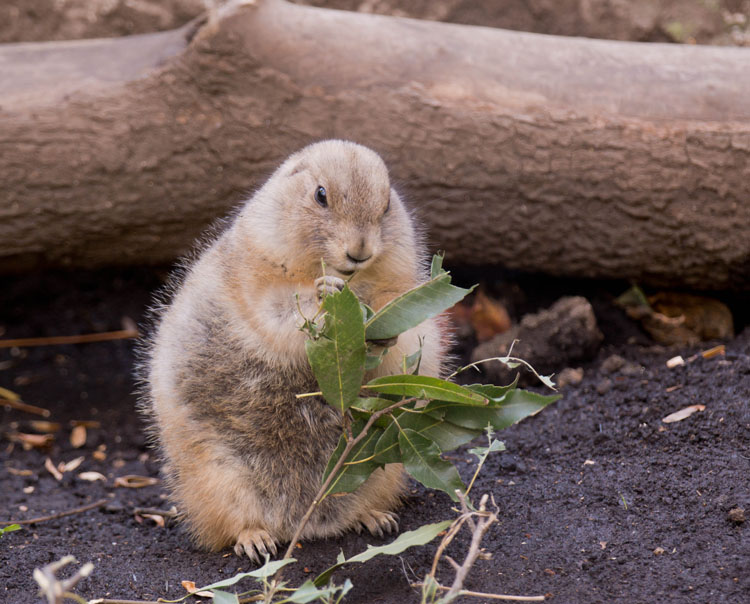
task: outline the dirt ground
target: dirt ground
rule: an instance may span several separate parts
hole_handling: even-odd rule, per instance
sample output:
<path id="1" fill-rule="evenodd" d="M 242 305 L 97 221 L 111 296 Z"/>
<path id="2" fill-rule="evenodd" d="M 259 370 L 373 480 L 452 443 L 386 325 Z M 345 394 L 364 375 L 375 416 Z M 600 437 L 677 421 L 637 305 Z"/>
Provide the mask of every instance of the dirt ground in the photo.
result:
<path id="1" fill-rule="evenodd" d="M 508 451 L 489 458 L 474 493 L 492 493 L 500 510 L 500 521 L 483 542 L 493 559 L 478 561 L 465 587 L 478 591 L 547 596 L 551 602 L 582 604 L 594 603 L 687 602 L 744 604 L 750 601 L 750 528 L 735 509 L 750 510 L 750 327 L 728 344 L 726 355 L 693 361 L 670 370 L 664 362 L 678 353 L 687 358 L 711 344 L 680 350 L 655 346 L 611 301 L 625 284 L 592 284 L 522 278 L 505 287 L 513 315 L 545 305 L 563 294 L 582 293 L 592 300 L 605 341 L 596 359 L 585 365 L 583 382 L 563 389 L 564 397 L 541 413 L 502 433 Z M 133 514 L 136 507 L 169 508 L 163 484 L 136 489 L 113 486 L 115 477 L 137 475 L 158 478 L 160 470 L 144 438 L 144 426 L 134 410 L 132 340 L 101 343 L 0 350 L 0 385 L 19 393 L 25 402 L 51 410 L 50 420 L 62 425 L 49 450 L 26 450 L 8 439 L 13 432 L 34 433 L 31 414 L 0 407 L 0 508 L 3 520 L 20 520 L 53 514 L 107 498 L 107 505 L 68 517 L 40 522 L 0 537 L 0 601 L 16 604 L 38 601 L 32 570 L 68 554 L 95 565 L 94 573 L 75 590 L 84 597 L 155 600 L 183 596 L 182 580 L 206 584 L 252 567 L 229 551 L 208 554 L 195 548 L 179 525 L 162 528 Z M 6 278 L 0 296 L 2 338 L 59 335 L 120 329 L 123 316 L 139 322 L 161 275 L 151 268 Z M 429 570 L 434 544 L 338 571 L 337 581 L 350 577 L 355 586 L 347 602 L 418 602 L 418 593 L 408 585 Z M 303 544 L 288 579 L 298 583 L 327 567 L 342 549 L 348 556 L 388 540 L 349 534 L 342 537 Z M 448 497 L 414 485 L 401 513 L 401 530 L 453 517 Z M 76 450 L 70 443 L 72 420 L 95 420 L 101 427 L 88 429 L 86 444 Z M 55 465 L 83 456 L 82 464 L 58 480 L 43 466 L 48 455 Z M 663 417 L 690 404 L 705 404 L 705 410 L 677 423 L 663 424 Z M 602 363 L 616 352 L 631 363 L 612 373 Z M 466 479 L 475 461 L 461 450 L 453 455 Z M 448 554 L 462 560 L 468 541 L 465 535 L 452 545 Z M 107 481 L 87 482 L 78 476 L 85 471 L 101 472 Z M 493 272 L 478 271 L 463 280 L 492 279 Z M 452 577 L 450 566 L 442 564 L 439 575 L 448 584 Z M 735 306 L 739 329 L 747 325 L 747 315 Z"/>

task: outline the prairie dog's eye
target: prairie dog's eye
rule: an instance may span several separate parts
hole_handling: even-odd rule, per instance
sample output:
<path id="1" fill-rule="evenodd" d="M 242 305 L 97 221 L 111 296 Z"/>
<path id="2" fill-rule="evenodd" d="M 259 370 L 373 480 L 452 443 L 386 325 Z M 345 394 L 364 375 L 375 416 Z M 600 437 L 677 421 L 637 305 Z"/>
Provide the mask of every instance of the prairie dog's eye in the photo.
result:
<path id="1" fill-rule="evenodd" d="M 322 186 L 318 186 L 315 192 L 314 196 L 317 203 L 323 207 L 327 207 L 328 204 L 327 199 L 326 189 Z"/>

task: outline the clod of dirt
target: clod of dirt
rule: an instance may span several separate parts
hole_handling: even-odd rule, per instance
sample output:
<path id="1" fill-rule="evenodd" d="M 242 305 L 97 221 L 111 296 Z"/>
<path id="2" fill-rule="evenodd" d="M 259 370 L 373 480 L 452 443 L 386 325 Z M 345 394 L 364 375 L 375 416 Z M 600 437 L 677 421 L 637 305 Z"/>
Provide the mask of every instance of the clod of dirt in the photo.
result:
<path id="1" fill-rule="evenodd" d="M 526 315 L 519 324 L 508 331 L 477 347 L 472 354 L 472 361 L 507 355 L 513 344 L 513 355 L 525 359 L 539 372 L 548 373 L 578 362 L 589 360 L 596 354 L 603 338 L 598 328 L 591 304 L 583 297 L 562 297 L 550 307 L 537 313 Z M 499 363 L 489 363 L 481 366 L 489 379 L 498 383 L 504 382 L 515 373 Z"/>
<path id="2" fill-rule="evenodd" d="M 729 510 L 728 514 L 728 518 L 732 523 L 737 524 L 743 524 L 746 518 L 744 508 L 736 507 Z"/>
<path id="3" fill-rule="evenodd" d="M 559 389 L 561 389 L 569 385 L 577 385 L 583 380 L 584 372 L 583 368 L 571 368 L 569 367 L 562 370 L 557 376 L 556 382 Z"/>
<path id="4" fill-rule="evenodd" d="M 640 374 L 644 371 L 641 365 L 634 363 L 628 361 L 619 355 L 614 354 L 603 361 L 600 367 L 602 373 L 607 374 L 618 373 L 625 376 L 635 376 Z"/>

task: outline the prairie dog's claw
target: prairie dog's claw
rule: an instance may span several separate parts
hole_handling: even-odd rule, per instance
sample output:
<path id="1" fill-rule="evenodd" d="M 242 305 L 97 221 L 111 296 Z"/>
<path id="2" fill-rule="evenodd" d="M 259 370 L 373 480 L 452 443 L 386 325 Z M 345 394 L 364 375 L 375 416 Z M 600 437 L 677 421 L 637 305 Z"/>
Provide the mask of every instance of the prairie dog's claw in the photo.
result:
<path id="1" fill-rule="evenodd" d="M 345 287 L 345 281 L 337 277 L 328 275 L 316 279 L 314 283 L 316 287 L 319 299 L 323 299 L 325 296 L 339 292 Z"/>
<path id="2" fill-rule="evenodd" d="M 373 510 L 363 514 L 359 521 L 369 530 L 371 534 L 384 538 L 385 533 L 397 533 L 399 529 L 398 524 L 398 515 L 391 512 L 384 512 Z"/>
<path id="3" fill-rule="evenodd" d="M 261 564 L 267 555 L 277 555 L 277 546 L 275 541 L 268 532 L 262 529 L 243 529 L 237 538 L 234 550 L 238 556 L 247 555 L 251 560 L 257 564 Z"/>

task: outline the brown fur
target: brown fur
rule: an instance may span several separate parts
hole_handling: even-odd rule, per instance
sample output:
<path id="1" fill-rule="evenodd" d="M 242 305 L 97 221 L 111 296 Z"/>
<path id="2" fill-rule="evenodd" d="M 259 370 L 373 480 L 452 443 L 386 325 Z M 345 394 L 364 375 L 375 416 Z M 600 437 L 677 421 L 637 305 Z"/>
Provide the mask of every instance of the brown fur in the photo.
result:
<path id="1" fill-rule="evenodd" d="M 144 362 L 145 406 L 166 461 L 168 484 L 199 544 L 215 550 L 234 543 L 236 551 L 255 558 L 290 538 L 318 488 L 325 464 L 340 436 L 340 415 L 319 398 L 296 399 L 295 394 L 318 390 L 306 359 L 300 313 L 312 317 L 318 307 L 323 259 L 327 275 L 343 276 L 355 269 L 349 285 L 360 298 L 375 309 L 424 280 L 425 274 L 420 238 L 397 194 L 390 187 L 386 166 L 373 151 L 344 141 L 323 141 L 292 155 L 245 205 L 227 228 L 187 271 L 170 304 L 162 310 Z M 375 533 L 395 526 L 393 514 L 403 488 L 402 467 L 393 464 L 375 472 L 355 493 L 324 500 L 309 522 L 304 538 L 334 535 L 363 525 Z M 402 335 L 373 375 L 398 372 L 402 357 L 416 351 L 421 338 L 424 342 L 421 374 L 440 375 L 446 340 L 440 321 L 434 318 Z M 318 186 L 326 187 L 329 207 L 321 207 L 313 197 Z M 347 252 L 358 258 L 372 257 L 358 264 L 347 258 Z"/>

